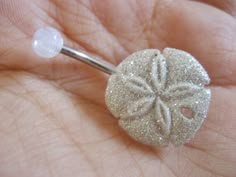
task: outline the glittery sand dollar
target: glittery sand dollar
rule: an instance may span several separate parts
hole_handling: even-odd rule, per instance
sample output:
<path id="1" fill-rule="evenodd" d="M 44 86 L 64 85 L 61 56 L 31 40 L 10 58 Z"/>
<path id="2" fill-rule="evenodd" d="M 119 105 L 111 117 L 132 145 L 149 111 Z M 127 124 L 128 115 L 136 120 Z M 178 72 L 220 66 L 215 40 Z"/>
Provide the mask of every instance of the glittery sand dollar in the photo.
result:
<path id="1" fill-rule="evenodd" d="M 109 109 L 115 117 L 119 118 L 119 124 L 128 134 L 136 140 L 145 144 L 160 146 L 165 146 L 171 143 L 176 146 L 181 145 L 189 141 L 200 127 L 207 115 L 211 94 L 210 90 L 203 87 L 209 84 L 210 80 L 208 75 L 204 69 L 194 57 L 183 51 L 174 49 L 166 48 L 161 55 L 159 50 L 150 49 L 137 52 L 131 55 L 120 64 L 117 68 L 117 73 L 112 75 L 109 80 L 106 92 L 106 103 Z"/>

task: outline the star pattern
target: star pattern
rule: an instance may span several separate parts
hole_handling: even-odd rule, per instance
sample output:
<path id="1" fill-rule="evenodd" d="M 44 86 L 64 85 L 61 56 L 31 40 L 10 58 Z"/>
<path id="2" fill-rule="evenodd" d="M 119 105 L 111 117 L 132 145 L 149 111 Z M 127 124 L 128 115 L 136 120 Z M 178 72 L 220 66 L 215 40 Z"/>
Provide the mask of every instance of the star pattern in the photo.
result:
<path id="1" fill-rule="evenodd" d="M 202 88 L 192 83 L 182 82 L 175 84 L 169 85 L 171 86 L 166 87 L 166 83 L 168 79 L 168 73 L 166 59 L 160 54 L 155 56 L 151 59 L 151 85 L 143 78 L 139 76 L 132 75 L 127 75 L 121 74 L 120 77 L 123 82 L 125 87 L 133 93 L 138 95 L 138 99 L 127 107 L 127 114 L 123 115 L 123 118 L 139 118 L 147 114 L 152 109 L 154 109 L 155 114 L 155 119 L 161 130 L 162 135 L 170 135 L 172 120 L 170 107 L 169 109 L 167 102 L 170 102 L 174 100 L 178 100 L 179 101 L 188 97 L 190 97 L 199 92 Z"/>

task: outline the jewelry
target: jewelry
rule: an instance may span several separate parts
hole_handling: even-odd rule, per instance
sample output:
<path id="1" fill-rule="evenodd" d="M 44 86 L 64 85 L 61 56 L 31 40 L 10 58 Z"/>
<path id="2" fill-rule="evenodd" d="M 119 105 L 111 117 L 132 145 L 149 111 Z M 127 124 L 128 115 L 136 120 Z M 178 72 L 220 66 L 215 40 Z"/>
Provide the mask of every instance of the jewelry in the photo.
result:
<path id="1" fill-rule="evenodd" d="M 108 82 L 105 97 L 107 107 L 113 115 L 119 119 L 119 125 L 134 139 L 144 144 L 158 146 L 166 146 L 170 143 L 177 146 L 187 143 L 194 135 L 200 127 L 207 116 L 211 95 L 211 90 L 204 87 L 210 83 L 210 79 L 207 73 L 200 63 L 191 55 L 183 51 L 175 49 L 167 48 L 161 53 L 159 50 L 153 49 L 142 50 L 130 55 L 116 67 L 109 63 L 92 57 L 88 55 L 65 46 L 63 46 L 63 39 L 58 31 L 50 27 L 46 27 L 38 30 L 35 34 L 33 40 L 33 50 L 40 56 L 46 58 L 54 57 L 60 53 L 69 56 L 92 66 L 106 73 L 111 75 Z"/>

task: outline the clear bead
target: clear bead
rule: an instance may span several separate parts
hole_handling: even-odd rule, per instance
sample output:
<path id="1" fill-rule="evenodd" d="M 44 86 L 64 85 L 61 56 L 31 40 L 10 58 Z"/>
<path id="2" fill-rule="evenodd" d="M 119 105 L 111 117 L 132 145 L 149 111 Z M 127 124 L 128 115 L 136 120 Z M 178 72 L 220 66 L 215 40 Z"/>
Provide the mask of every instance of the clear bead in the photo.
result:
<path id="1" fill-rule="evenodd" d="M 59 31 L 51 27 L 43 27 L 36 31 L 36 32 L 33 37 L 33 41 L 32 45 L 34 52 L 38 55 L 43 58 L 52 58 L 58 55 L 60 52 L 63 46 L 63 39 Z"/>

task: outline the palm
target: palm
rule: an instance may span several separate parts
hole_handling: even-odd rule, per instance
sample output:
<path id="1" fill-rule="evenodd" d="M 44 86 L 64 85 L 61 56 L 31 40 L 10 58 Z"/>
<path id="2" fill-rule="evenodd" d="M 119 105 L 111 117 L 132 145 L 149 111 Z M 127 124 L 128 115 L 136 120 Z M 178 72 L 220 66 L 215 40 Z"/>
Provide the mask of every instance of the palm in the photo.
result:
<path id="1" fill-rule="evenodd" d="M 235 150 L 236 146 L 236 122 L 234 118 L 235 113 L 234 109 L 236 96 L 235 77 L 236 72 L 235 33 L 235 19 L 228 14 L 212 7 L 191 1 L 159 1 L 155 0 L 143 1 L 83 1 L 53 1 L 1 0 L 0 5 L 0 53 L 1 57 L 0 66 L 1 123 L 0 128 L 0 176 L 69 176 L 120 176 L 197 177 L 223 176 L 232 177 L 236 175 L 234 167 L 236 160 Z M 211 88 L 213 95 L 209 116 L 192 142 L 185 146 L 178 148 L 155 149 L 144 146 L 135 142 L 119 129 L 116 121 L 106 109 L 103 99 L 107 77 L 102 73 L 83 64 L 61 56 L 51 61 L 43 61 L 35 56 L 30 49 L 31 36 L 36 29 L 44 25 L 55 26 L 64 32 L 67 44 L 76 48 L 80 48 L 92 54 L 110 61 L 116 64 L 132 52 L 146 48 L 157 48 L 172 47 L 185 50 L 196 56 L 209 73 L 212 80 Z"/>

